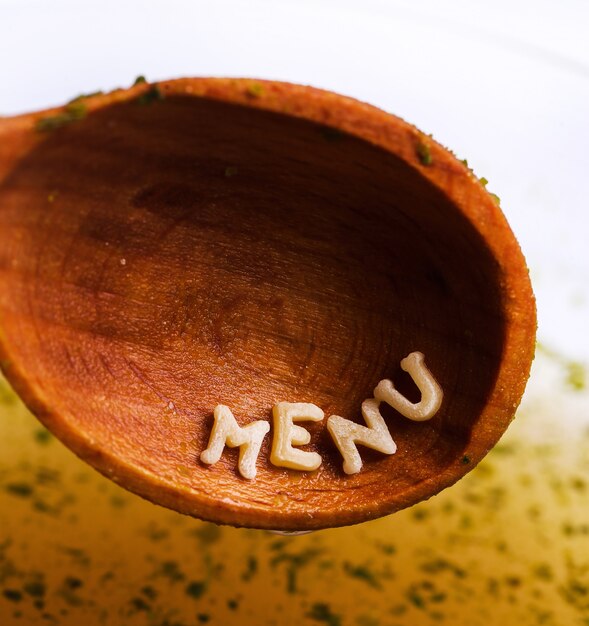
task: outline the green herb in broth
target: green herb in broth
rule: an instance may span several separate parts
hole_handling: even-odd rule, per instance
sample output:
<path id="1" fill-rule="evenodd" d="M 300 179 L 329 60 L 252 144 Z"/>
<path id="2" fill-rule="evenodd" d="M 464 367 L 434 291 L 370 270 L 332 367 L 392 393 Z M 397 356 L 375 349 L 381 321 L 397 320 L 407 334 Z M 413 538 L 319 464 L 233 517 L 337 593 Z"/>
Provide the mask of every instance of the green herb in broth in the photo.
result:
<path id="1" fill-rule="evenodd" d="M 57 623 L 61 626 L 121 624 L 128 626 L 163 626 L 201 624 L 314 624 L 416 626 L 502 624 L 506 626 L 582 626 L 586 620 L 589 582 L 589 436 L 586 394 L 574 391 L 566 382 L 566 364 L 540 353 L 538 359 L 555 371 L 543 387 L 551 392 L 544 400 L 528 401 L 500 444 L 459 483 L 419 506 L 364 525 L 281 539 L 264 532 L 213 526 L 144 502 L 88 468 L 55 439 L 51 445 L 36 441 L 40 426 L 16 398 L 0 406 L 0 623 L 4 626 Z M 559 384 L 564 399 L 553 400 Z"/>

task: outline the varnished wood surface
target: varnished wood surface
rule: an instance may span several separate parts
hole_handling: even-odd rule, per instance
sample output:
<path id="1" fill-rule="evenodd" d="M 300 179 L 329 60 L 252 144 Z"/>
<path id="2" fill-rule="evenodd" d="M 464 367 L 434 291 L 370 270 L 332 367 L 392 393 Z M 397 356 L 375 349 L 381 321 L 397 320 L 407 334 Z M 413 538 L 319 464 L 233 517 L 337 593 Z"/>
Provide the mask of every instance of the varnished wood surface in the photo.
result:
<path id="1" fill-rule="evenodd" d="M 499 438 L 515 412 L 529 373 L 535 330 L 534 303 L 523 256 L 497 205 L 469 170 L 440 146 L 400 120 L 356 101 L 304 87 L 258 81 L 195 79 L 162 83 L 164 98 L 141 105 L 136 98 L 150 86 L 90 99 L 88 116 L 47 134 L 33 130 L 39 115 L 0 121 L 0 300 L 0 345 L 5 373 L 41 420 L 78 454 L 118 482 L 156 502 L 211 521 L 266 528 L 307 529 L 358 522 L 397 510 L 436 493 L 468 471 Z M 326 413 L 360 420 L 360 405 L 382 378 L 391 378 L 416 401 L 415 388 L 399 368 L 401 358 L 418 349 L 446 393 L 442 407 L 434 420 L 418 424 L 383 410 L 399 451 L 390 457 L 363 449 L 364 469 L 355 476 L 344 476 L 340 457 L 323 423 L 305 424 L 313 436 L 308 449 L 321 453 L 324 465 L 312 474 L 277 468 L 269 463 L 272 430 L 263 443 L 255 481 L 243 480 L 237 472 L 237 450 L 226 450 L 220 462 L 209 468 L 197 460 L 209 437 L 214 405 L 228 404 L 240 424 L 271 417 L 271 407 L 278 401 L 317 403 Z M 424 165 L 423 144 L 427 145 L 432 163 Z"/>

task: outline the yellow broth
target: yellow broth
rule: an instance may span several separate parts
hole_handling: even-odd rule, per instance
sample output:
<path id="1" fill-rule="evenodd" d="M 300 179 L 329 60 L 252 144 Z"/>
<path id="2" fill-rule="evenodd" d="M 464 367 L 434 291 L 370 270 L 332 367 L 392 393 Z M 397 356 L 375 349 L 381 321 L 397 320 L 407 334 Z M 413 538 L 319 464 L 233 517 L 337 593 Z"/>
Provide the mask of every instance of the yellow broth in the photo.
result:
<path id="1" fill-rule="evenodd" d="M 219 527 L 192 519 L 143 501 L 91 470 L 45 430 L 2 381 L 0 389 L 0 625 L 20 624 L 182 626 L 209 624 L 368 626 L 467 626 L 512 625 L 589 626 L 589 396 L 582 377 L 567 378 L 568 369 L 553 355 L 543 353 L 539 358 L 521 411 L 501 443 L 464 479 L 431 500 L 387 518 L 357 526 L 294 537 L 282 537 L 259 531 Z"/>

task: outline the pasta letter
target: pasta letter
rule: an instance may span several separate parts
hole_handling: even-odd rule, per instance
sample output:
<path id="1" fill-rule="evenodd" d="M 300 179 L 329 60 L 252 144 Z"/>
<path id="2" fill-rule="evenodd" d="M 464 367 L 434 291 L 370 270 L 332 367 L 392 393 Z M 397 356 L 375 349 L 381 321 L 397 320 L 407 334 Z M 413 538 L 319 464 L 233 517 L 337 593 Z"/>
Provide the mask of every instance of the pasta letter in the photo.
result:
<path id="1" fill-rule="evenodd" d="M 240 474 L 247 479 L 253 479 L 256 475 L 256 463 L 263 439 L 271 427 L 267 421 L 255 421 L 243 427 L 238 425 L 230 409 L 223 405 L 217 405 L 214 410 L 214 424 L 209 441 L 208 447 L 201 454 L 200 459 L 203 463 L 213 465 L 220 459 L 225 445 L 240 448 L 238 466 Z"/>

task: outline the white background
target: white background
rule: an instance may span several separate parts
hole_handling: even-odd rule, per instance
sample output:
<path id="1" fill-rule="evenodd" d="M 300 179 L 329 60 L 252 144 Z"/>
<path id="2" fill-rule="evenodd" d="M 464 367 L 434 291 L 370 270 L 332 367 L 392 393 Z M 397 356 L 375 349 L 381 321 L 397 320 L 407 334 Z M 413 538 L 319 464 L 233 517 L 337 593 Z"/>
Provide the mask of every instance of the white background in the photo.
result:
<path id="1" fill-rule="evenodd" d="M 0 114 L 9 115 L 61 103 L 80 93 L 128 85 L 140 73 L 152 80 L 193 75 L 248 76 L 306 83 L 351 95 L 400 115 L 466 158 L 477 174 L 490 180 L 489 189 L 501 196 L 501 204 L 527 256 L 538 301 L 540 341 L 570 357 L 589 362 L 589 53 L 589 3 L 583 0 L 519 2 L 515 0 L 471 1 L 332 0 L 162 1 L 115 0 L 85 1 L 0 0 Z"/>

